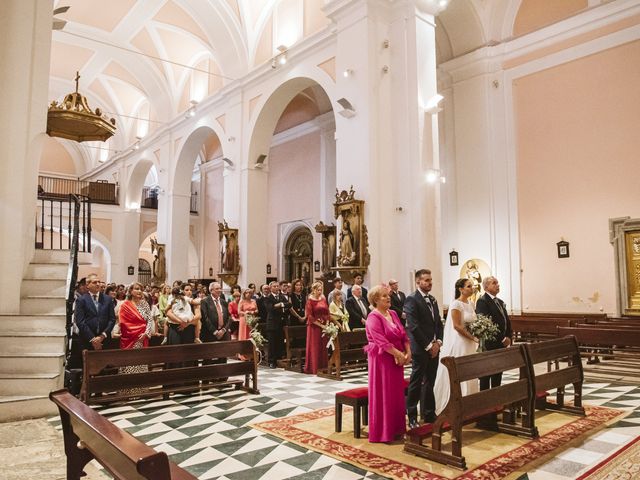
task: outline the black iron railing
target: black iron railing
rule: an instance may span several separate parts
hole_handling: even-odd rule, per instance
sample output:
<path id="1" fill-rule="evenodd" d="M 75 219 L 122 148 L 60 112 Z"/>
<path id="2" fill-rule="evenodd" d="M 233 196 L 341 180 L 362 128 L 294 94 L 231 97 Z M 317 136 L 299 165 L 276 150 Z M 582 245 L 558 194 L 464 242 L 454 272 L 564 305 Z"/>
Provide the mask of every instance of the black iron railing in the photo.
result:
<path id="1" fill-rule="evenodd" d="M 46 250 L 71 250 L 73 246 L 72 235 L 76 233 L 74 229 L 76 218 L 75 205 L 79 203 L 78 218 L 79 252 L 91 252 L 91 199 L 85 196 L 70 194 L 65 196 L 38 194 L 37 212 L 35 223 L 35 248 Z"/>
<path id="2" fill-rule="evenodd" d="M 158 207 L 158 203 L 159 187 L 144 187 L 142 191 L 141 201 L 140 205 L 142 208 L 157 209 Z M 198 213 L 198 192 L 192 192 L 190 200 L 190 213 Z"/>
<path id="3" fill-rule="evenodd" d="M 66 333 L 67 337 L 65 357 L 68 361 L 70 346 L 69 340 L 72 338 L 72 331 L 76 283 L 78 271 L 78 260 L 80 241 L 80 219 L 83 208 L 83 202 L 77 195 L 69 195 L 69 204 L 72 205 L 73 215 L 69 237 L 70 241 L 70 256 L 69 267 L 67 277 L 66 312 Z M 90 213 L 89 215 L 89 233 L 90 231 Z M 90 236 L 89 238 L 89 252 L 90 250 Z M 89 213 L 90 211 L 90 201 L 89 203 Z"/>
<path id="4" fill-rule="evenodd" d="M 40 175 L 38 178 L 38 191 L 39 195 L 46 195 L 50 197 L 61 197 L 68 198 L 69 194 L 81 195 L 89 197 L 93 203 L 111 204 L 118 205 L 118 184 L 114 184 L 103 180 L 91 181 L 87 181 L 44 176 Z"/>

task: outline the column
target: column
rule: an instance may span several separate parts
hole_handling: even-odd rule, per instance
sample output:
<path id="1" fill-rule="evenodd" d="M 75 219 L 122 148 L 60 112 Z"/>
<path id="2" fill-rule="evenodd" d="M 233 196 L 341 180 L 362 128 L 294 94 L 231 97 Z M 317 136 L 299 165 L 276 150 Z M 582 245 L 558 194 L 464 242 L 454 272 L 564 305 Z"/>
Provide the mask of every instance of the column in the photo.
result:
<path id="1" fill-rule="evenodd" d="M 0 275 L 0 313 L 18 313 L 20 306 L 20 284 L 25 270 L 33 255 L 34 249 L 34 223 L 37 193 L 37 175 L 42 144 L 46 129 L 46 114 L 51 42 L 51 29 L 53 2 L 37 0 L 5 0 L 0 3 L 0 63 L 3 67 L 0 73 L 0 89 L 3 93 L 3 107 L 0 111 L 0 226 L 0 264 L 2 268 Z"/>
<path id="2" fill-rule="evenodd" d="M 111 276 L 113 281 L 128 284 L 137 280 L 139 248 L 141 240 L 140 235 L 141 226 L 139 209 L 126 209 L 117 215 L 114 214 L 113 223 L 119 227 L 114 229 L 113 234 L 111 257 Z M 134 266 L 134 275 L 128 275 L 128 266 Z"/>

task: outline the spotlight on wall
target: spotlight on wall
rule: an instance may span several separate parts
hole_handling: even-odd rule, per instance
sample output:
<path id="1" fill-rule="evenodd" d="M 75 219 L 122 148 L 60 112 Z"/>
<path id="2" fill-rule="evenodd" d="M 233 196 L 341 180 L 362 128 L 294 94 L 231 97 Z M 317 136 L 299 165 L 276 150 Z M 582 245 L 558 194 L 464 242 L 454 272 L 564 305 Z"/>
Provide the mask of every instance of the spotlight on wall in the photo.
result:
<path id="1" fill-rule="evenodd" d="M 278 53 L 274 56 L 271 63 L 271 67 L 274 69 L 287 63 L 287 48 L 284 44 L 277 47 Z"/>
<path id="2" fill-rule="evenodd" d="M 185 118 L 187 118 L 194 117 L 196 113 L 196 107 L 198 103 L 198 101 L 194 100 L 190 100 L 190 106 L 185 113 Z"/>
<path id="3" fill-rule="evenodd" d="M 266 159 L 267 155 L 263 154 L 261 154 L 257 157 L 255 165 L 254 166 L 255 169 L 259 169 L 263 168 L 265 159 Z"/>
<path id="4" fill-rule="evenodd" d="M 352 69 L 345 69 L 343 72 L 343 76 L 346 78 L 353 76 L 354 72 Z"/>
<path id="5" fill-rule="evenodd" d="M 437 182 L 444 183 L 442 184 L 446 183 L 446 179 L 440 170 L 434 169 L 429 169 L 425 174 L 425 179 L 427 183 L 433 184 Z"/>
<path id="6" fill-rule="evenodd" d="M 228 158 L 224 157 L 222 159 L 225 165 L 225 167 L 233 168 L 234 164 L 234 162 Z"/>
<path id="7" fill-rule="evenodd" d="M 439 107 L 439 103 L 445 98 L 439 94 L 432 96 L 424 107 L 425 113 L 433 114 L 437 114 L 439 112 L 443 110 Z"/>
<path id="8" fill-rule="evenodd" d="M 355 116 L 356 112 L 354 108 L 350 102 L 345 98 L 344 97 L 337 100 L 338 104 L 343 108 L 337 112 L 345 118 L 351 118 Z"/>

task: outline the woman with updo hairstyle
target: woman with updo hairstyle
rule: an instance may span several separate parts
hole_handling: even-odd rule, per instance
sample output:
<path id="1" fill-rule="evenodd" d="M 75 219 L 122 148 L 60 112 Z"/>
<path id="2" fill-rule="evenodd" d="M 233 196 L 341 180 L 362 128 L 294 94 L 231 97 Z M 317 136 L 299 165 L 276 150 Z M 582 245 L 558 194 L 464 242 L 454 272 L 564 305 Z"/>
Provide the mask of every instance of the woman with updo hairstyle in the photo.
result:
<path id="1" fill-rule="evenodd" d="M 410 343 L 404 328 L 397 314 L 391 308 L 390 289 L 385 285 L 377 285 L 368 292 L 368 299 L 374 310 L 368 315 L 365 327 L 368 343 L 365 349 L 368 355 L 369 431 L 369 442 L 392 442 L 402 437 L 406 430 L 404 389 L 404 366 L 411 362 Z"/>
<path id="2" fill-rule="evenodd" d="M 307 319 L 307 328 L 306 351 L 305 365 L 304 372 L 310 374 L 316 374 L 318 370 L 328 367 L 328 355 L 327 348 L 328 338 L 322 336 L 322 328 L 330 321 L 329 308 L 327 301 L 323 293 L 323 283 L 318 281 L 312 284 L 311 288 L 311 292 L 308 297 L 305 309 L 305 315 Z"/>
<path id="3" fill-rule="evenodd" d="M 467 277 L 455 281 L 455 297 L 449 308 L 449 315 L 444 328 L 443 345 L 440 350 L 440 359 L 448 356 L 455 357 L 469 355 L 476 352 L 478 340 L 467 331 L 466 325 L 476 320 L 475 307 L 470 299 L 474 294 L 473 283 Z M 448 369 L 441 364 L 437 371 L 436 379 L 434 383 L 434 392 L 436 407 L 436 414 L 440 414 L 448 403 L 450 395 L 450 386 Z M 462 382 L 460 386 L 463 396 L 479 391 L 478 379 Z"/>

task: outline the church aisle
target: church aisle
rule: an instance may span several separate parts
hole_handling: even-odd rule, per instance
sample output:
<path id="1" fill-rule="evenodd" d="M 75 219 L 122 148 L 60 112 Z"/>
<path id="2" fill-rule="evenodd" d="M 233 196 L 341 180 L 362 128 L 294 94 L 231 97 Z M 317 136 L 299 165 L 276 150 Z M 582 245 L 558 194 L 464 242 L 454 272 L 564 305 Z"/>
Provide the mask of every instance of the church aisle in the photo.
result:
<path id="1" fill-rule="evenodd" d="M 134 402 L 128 405 L 100 409 L 102 413 L 121 428 L 125 429 L 155 449 L 167 452 L 174 461 L 202 479 L 236 480 L 281 479 L 332 479 L 347 480 L 383 478 L 375 474 L 253 429 L 249 425 L 260 422 L 333 406 L 335 392 L 366 383 L 366 372 L 352 373 L 346 383 L 280 370 L 261 369 L 259 374 L 261 395 L 249 395 L 239 391 L 212 392 L 188 397 L 177 396 L 167 401 Z M 578 447 L 570 449 L 520 479 L 573 479 L 640 434 L 640 386 L 619 386 L 603 382 L 584 385 L 584 403 L 632 411 L 628 416 L 611 427 L 597 432 Z M 50 423 L 59 429 L 59 419 L 52 418 Z M 514 373 L 506 375 L 506 381 L 516 378 Z"/>

